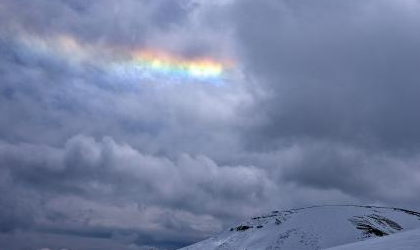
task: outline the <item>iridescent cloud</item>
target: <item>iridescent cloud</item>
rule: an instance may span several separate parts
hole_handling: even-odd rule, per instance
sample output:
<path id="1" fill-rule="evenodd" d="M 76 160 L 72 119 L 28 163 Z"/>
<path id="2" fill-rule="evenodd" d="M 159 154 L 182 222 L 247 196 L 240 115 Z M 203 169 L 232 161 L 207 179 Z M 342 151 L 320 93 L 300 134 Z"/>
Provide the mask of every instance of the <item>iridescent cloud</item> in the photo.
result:
<path id="1" fill-rule="evenodd" d="M 81 42 L 69 35 L 61 35 L 50 37 L 42 37 L 25 34 L 18 39 L 22 45 L 23 45 L 32 52 L 46 54 L 49 56 L 57 57 L 70 62 L 76 62 L 85 61 L 94 65 L 110 74 L 114 74 L 121 78 L 134 79 L 157 79 L 181 81 L 216 82 L 222 81 L 226 76 L 227 70 L 232 68 L 232 62 L 224 62 L 211 57 L 200 57 L 192 58 L 174 54 L 160 49 L 152 48 L 132 49 L 85 43 Z"/>

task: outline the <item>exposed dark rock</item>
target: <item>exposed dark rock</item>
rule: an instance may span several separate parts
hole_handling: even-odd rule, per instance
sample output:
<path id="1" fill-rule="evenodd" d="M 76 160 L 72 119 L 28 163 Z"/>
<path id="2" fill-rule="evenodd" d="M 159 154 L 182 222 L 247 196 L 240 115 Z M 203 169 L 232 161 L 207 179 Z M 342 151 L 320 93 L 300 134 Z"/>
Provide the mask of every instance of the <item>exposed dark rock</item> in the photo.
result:
<path id="1" fill-rule="evenodd" d="M 361 216 L 356 216 L 348 220 L 355 225 L 357 229 L 362 230 L 364 234 L 364 237 L 379 236 L 379 237 L 389 235 L 389 233 L 394 233 L 394 231 L 399 231 L 403 229 L 399 224 L 394 221 L 390 219 L 376 214 Z"/>
<path id="2" fill-rule="evenodd" d="M 236 230 L 237 231 L 243 231 L 247 230 L 251 228 L 253 228 L 253 226 L 243 225 L 241 225 L 237 227 Z"/>

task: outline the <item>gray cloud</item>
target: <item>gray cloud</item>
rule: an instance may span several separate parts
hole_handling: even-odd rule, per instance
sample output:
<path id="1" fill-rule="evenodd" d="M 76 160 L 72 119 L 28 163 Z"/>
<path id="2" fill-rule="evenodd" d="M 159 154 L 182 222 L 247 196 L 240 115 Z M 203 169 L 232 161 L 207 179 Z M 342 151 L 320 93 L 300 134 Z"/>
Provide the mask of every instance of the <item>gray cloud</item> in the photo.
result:
<path id="1" fill-rule="evenodd" d="M 205 215 L 210 213 L 227 218 L 234 217 L 237 212 L 246 213 L 248 208 L 240 205 L 243 201 L 256 208 L 259 203 L 266 199 L 275 187 L 263 170 L 250 166 L 220 166 L 205 156 L 192 157 L 186 154 L 181 155 L 177 160 L 143 154 L 126 144 L 117 144 L 113 139 L 106 137 L 99 142 L 90 137 L 76 136 L 68 141 L 62 149 L 43 145 L 25 144 L 14 145 L 5 143 L 0 144 L 0 164 L 4 172 L 8 172 L 14 183 L 10 186 L 34 188 L 44 197 L 44 204 L 36 218 L 37 226 L 49 231 L 59 232 L 63 230 L 69 233 L 74 230 L 82 235 L 109 234 L 115 230 L 129 229 L 143 231 L 156 231 L 156 225 L 160 228 L 159 235 L 153 236 L 147 233 L 148 237 L 176 241 L 197 239 L 193 236 L 188 236 L 189 231 L 197 233 L 202 231 L 202 235 L 208 235 L 209 231 L 220 230 L 220 223 L 214 217 Z M 12 221 L 6 224 L 11 228 L 5 228 L 6 231 L 19 228 L 21 221 Z M 25 222 L 23 214 L 15 217 Z M 167 210 L 167 206 L 177 210 Z M 90 231 L 86 231 L 85 227 L 91 227 Z M 6 210 L 13 208 L 1 207 Z"/>
<path id="2" fill-rule="evenodd" d="M 313 188 L 328 189 L 337 189 L 366 201 L 382 201 L 402 206 L 407 205 L 415 207 L 419 201 L 416 195 L 419 186 L 417 180 L 420 171 L 418 167 L 420 163 L 419 154 L 407 156 L 397 156 L 390 154 L 379 153 L 372 151 L 367 151 L 356 147 L 338 143 L 314 141 L 298 143 L 280 153 L 279 159 L 282 164 L 282 168 L 279 174 L 279 178 Z"/>
<path id="3" fill-rule="evenodd" d="M 354 1 L 350 3 L 326 1 L 311 3 L 307 1 L 267 1 L 257 2 L 248 1 L 244 3 L 239 3 L 235 12 L 237 19 L 237 33 L 242 49 L 247 70 L 258 75 L 259 82 L 270 93 L 270 97 L 262 100 L 260 105 L 266 114 L 268 119 L 255 131 L 262 141 L 272 141 L 278 138 L 326 138 L 371 147 L 418 150 L 419 135 L 417 128 L 420 121 L 416 115 L 419 87 L 417 83 L 419 58 L 417 46 L 420 38 L 416 28 L 420 20 L 414 13 L 420 12 L 418 2 L 412 1 L 397 2 L 393 1 Z"/>
<path id="4" fill-rule="evenodd" d="M 420 154 L 417 109 L 419 102 L 418 74 L 420 37 L 418 31 L 420 7 L 418 1 L 269 1 L 117 1 L 7 1 L 0 2 L 0 168 L 0 241 L 7 243 L 8 249 L 96 249 L 146 249 L 152 246 L 171 249 L 203 239 L 239 220 L 273 209 L 332 203 L 366 203 L 419 209 Z M 223 84 L 168 82 L 164 79 L 138 79 L 129 75 L 119 76 L 100 65 L 107 57 L 106 48 L 140 48 L 144 46 L 160 48 L 189 57 L 207 56 L 234 61 L 234 68 Z M 43 40 L 66 35 L 79 43 L 96 49 L 93 58 L 81 59 L 72 51 L 56 56 L 53 43 Z"/>
<path id="5" fill-rule="evenodd" d="M 55 32 L 60 33 L 69 33 L 77 35 L 80 38 L 92 42 L 117 44 L 127 46 L 138 46 L 145 43 L 153 33 L 162 29 L 165 30 L 173 26 L 181 25 L 186 19 L 188 15 L 186 7 L 179 1 L 143 1 L 125 0 L 116 2 L 112 0 L 86 2 L 77 0 L 61 1 L 52 2 L 43 0 L 28 1 L 24 0 L 12 1 L 7 0 L 2 2 L 2 6 L 0 10 L 2 13 L 2 25 L 6 28 L 23 28 L 39 34 L 48 35 Z"/>
<path id="6" fill-rule="evenodd" d="M 32 211 L 34 204 L 33 204 L 25 200 L 32 197 L 24 193 L 20 193 L 20 195 L 16 196 L 16 191 L 11 183 L 10 175 L 7 170 L 2 169 L 0 172 L 2 174 L 0 186 L 0 191 L 2 191 L 2 195 L 0 198 L 0 232 L 7 233 L 13 231 L 17 229 L 26 229 L 31 226 L 33 222 L 33 218 Z"/>

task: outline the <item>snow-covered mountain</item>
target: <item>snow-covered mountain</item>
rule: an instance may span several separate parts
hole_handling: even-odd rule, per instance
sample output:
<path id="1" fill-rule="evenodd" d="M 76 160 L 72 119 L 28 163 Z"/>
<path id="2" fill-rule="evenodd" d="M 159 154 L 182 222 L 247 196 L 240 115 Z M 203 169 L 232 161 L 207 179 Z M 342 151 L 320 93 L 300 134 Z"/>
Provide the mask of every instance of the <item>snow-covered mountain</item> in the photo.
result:
<path id="1" fill-rule="evenodd" d="M 414 229 L 416 230 L 411 230 L 394 234 L 386 237 L 382 237 L 354 243 L 347 244 L 331 248 L 325 250 L 420 250 L 420 229 Z"/>
<path id="2" fill-rule="evenodd" d="M 215 236 L 187 247 L 181 248 L 183 250 L 316 250 L 330 248 L 360 241 L 370 242 L 369 239 L 420 228 L 420 213 L 402 209 L 367 206 L 318 206 L 306 208 L 296 209 L 285 211 L 274 211 L 269 214 L 256 217 L 228 229 Z M 341 250 L 339 247 L 333 250 Z M 353 248 L 343 248 L 349 250 Z M 417 249 L 420 249 L 420 244 Z"/>

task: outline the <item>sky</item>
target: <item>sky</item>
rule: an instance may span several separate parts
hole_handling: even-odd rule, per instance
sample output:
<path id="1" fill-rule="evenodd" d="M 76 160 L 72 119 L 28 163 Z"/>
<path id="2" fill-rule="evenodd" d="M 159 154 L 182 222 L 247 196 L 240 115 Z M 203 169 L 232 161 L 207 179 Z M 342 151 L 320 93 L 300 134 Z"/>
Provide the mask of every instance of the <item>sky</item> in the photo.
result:
<path id="1" fill-rule="evenodd" d="M 171 250 L 199 241 L 250 217 L 275 210 L 327 204 L 367 204 L 420 210 L 420 0 L 213 0 L 0 0 L 0 250 L 141 250 L 155 248 Z"/>

